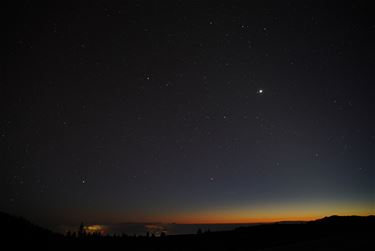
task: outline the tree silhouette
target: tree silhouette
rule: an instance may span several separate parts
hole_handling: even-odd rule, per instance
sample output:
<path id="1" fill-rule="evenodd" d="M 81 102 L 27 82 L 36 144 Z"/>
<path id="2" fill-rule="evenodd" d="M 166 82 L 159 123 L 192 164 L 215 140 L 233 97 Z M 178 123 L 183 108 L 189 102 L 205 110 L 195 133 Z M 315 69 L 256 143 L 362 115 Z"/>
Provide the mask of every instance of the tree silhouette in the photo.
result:
<path id="1" fill-rule="evenodd" d="M 85 227 L 83 222 L 82 221 L 78 229 L 78 237 L 82 237 L 86 236 L 86 232 Z"/>

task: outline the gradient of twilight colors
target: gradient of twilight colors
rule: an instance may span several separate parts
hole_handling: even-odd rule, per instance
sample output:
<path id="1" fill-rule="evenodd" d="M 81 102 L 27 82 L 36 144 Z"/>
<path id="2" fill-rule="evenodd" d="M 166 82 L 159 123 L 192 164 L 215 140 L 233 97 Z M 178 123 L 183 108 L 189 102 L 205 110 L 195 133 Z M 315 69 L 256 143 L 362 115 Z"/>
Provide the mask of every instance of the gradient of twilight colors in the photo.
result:
<path id="1" fill-rule="evenodd" d="M 5 11 L 10 16 L 8 20 L 5 76 L 1 86 L 0 149 L 0 210 L 25 217 L 44 226 L 73 225 L 82 221 L 93 226 L 128 222 L 225 223 L 265 222 L 285 220 L 309 220 L 331 215 L 374 215 L 374 166 L 375 147 L 373 49 L 374 42 L 369 39 L 374 31 L 371 9 L 362 2 L 272 1 L 220 1 L 213 4 L 188 1 L 123 1 L 119 3 L 95 0 L 87 4 L 16 2 Z"/>

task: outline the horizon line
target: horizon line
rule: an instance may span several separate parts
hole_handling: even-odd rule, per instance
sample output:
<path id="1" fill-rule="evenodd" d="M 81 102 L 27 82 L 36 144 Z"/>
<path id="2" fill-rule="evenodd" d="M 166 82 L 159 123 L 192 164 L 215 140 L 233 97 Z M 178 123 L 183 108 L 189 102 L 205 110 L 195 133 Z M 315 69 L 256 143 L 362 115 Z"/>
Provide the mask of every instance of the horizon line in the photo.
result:
<path id="1" fill-rule="evenodd" d="M 99 223 L 89 224 L 86 226 L 93 225 L 109 225 L 130 224 L 144 224 L 142 225 L 151 224 L 163 224 L 170 225 L 174 224 L 179 225 L 194 225 L 205 224 L 209 225 L 220 224 L 224 225 L 227 224 L 269 224 L 283 222 L 307 222 L 335 216 L 342 217 L 354 217 L 352 216 L 362 217 L 375 216 L 375 214 L 350 214 L 346 215 L 332 214 L 333 215 L 306 217 L 294 218 L 287 218 L 289 217 L 281 218 L 283 217 L 277 218 L 278 217 L 272 218 L 262 218 L 258 220 L 252 221 L 191 221 L 193 222 L 185 221 L 178 222 L 172 221 L 129 221 L 113 223 Z"/>

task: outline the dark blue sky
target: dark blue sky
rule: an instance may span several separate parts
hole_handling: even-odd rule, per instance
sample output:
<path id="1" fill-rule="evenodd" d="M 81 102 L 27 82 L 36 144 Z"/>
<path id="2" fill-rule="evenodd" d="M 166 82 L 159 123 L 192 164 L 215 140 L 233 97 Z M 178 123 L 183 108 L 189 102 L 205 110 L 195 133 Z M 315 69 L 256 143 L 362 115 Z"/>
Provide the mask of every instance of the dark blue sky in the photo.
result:
<path id="1" fill-rule="evenodd" d="M 1 89 L 2 114 L 0 123 L 1 169 L 0 210 L 24 216 L 43 224 L 68 224 L 80 222 L 101 223 L 158 221 L 169 222 L 250 222 L 280 219 L 307 219 L 333 214 L 374 214 L 374 40 L 375 23 L 368 7 L 361 0 L 348 3 L 319 1 L 233 1 L 204 3 L 185 1 L 95 1 L 88 3 L 39 3 L 24 1 L 8 8 L 4 73 Z"/>

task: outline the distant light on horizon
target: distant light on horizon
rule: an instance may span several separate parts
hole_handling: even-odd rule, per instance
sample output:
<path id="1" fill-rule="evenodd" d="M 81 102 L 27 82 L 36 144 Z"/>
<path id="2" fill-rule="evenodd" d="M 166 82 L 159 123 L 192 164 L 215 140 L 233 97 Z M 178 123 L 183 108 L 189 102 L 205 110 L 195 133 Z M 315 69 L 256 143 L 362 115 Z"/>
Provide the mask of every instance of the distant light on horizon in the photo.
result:
<path id="1" fill-rule="evenodd" d="M 103 225 L 90 225 L 85 227 L 86 232 L 91 233 L 98 233 L 103 234 L 105 233 L 105 229 Z"/>

